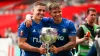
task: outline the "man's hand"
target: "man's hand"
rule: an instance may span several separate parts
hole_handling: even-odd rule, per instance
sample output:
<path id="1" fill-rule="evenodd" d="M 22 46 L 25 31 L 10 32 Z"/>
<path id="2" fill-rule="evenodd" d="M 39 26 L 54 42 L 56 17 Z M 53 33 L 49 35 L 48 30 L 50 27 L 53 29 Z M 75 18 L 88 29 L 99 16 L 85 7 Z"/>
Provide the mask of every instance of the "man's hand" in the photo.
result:
<path id="1" fill-rule="evenodd" d="M 90 38 L 91 37 L 87 37 L 85 34 L 84 38 L 85 40 L 89 40 Z"/>
<path id="2" fill-rule="evenodd" d="M 32 19 L 31 21 L 32 15 L 31 14 L 27 14 L 25 20 L 26 27 L 30 27 L 32 24 Z"/>
<path id="3" fill-rule="evenodd" d="M 41 46 L 39 49 L 40 54 L 46 54 L 46 49 Z"/>
<path id="4" fill-rule="evenodd" d="M 55 47 L 56 46 L 51 46 L 50 49 L 50 51 L 54 53 L 55 54 L 59 52 L 59 48 Z"/>
<path id="5" fill-rule="evenodd" d="M 84 34 L 84 39 L 87 40 L 91 39 L 90 38 L 90 32 L 87 32 L 85 36 Z"/>
<path id="6" fill-rule="evenodd" d="M 30 20 L 26 20 L 25 23 L 27 28 L 31 26 L 32 25 L 32 21 Z"/>

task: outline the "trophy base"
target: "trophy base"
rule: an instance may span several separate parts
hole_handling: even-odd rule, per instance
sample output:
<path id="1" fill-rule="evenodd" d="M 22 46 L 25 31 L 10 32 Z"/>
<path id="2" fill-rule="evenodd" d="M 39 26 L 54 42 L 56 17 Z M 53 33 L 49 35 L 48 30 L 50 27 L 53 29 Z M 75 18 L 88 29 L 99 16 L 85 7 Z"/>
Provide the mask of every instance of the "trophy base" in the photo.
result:
<path id="1" fill-rule="evenodd" d="M 50 53 L 47 53 L 46 56 L 50 56 Z"/>
<path id="2" fill-rule="evenodd" d="M 51 56 L 50 53 L 45 53 L 47 54 L 41 55 L 42 56 Z"/>

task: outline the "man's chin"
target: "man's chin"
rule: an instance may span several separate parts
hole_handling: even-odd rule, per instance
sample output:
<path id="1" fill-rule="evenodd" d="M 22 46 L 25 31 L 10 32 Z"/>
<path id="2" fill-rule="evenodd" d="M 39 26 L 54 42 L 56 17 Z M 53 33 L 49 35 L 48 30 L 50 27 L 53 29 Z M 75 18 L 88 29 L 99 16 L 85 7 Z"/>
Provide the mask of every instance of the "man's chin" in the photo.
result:
<path id="1" fill-rule="evenodd" d="M 38 18 L 38 20 L 40 20 L 44 17 L 40 17 L 42 18 Z"/>
<path id="2" fill-rule="evenodd" d="M 39 18 L 43 18 L 43 16 L 39 16 Z"/>
<path id="3" fill-rule="evenodd" d="M 95 23 L 93 22 L 95 21 L 91 22 L 91 24 Z"/>

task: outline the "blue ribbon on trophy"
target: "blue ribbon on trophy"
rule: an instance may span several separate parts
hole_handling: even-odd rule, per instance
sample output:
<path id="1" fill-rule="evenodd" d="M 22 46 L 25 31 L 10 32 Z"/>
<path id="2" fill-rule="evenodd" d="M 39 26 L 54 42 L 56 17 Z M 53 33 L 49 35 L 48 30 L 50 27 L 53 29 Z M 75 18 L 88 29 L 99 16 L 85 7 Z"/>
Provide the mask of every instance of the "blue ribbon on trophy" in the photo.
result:
<path id="1" fill-rule="evenodd" d="M 47 52 L 45 55 L 42 56 L 50 56 L 49 49 L 50 49 L 50 45 L 51 45 L 56 42 L 58 36 L 57 31 L 55 28 L 45 27 L 43 29 L 42 27 L 40 38 L 41 42 L 42 41 L 44 49 L 45 47 Z"/>

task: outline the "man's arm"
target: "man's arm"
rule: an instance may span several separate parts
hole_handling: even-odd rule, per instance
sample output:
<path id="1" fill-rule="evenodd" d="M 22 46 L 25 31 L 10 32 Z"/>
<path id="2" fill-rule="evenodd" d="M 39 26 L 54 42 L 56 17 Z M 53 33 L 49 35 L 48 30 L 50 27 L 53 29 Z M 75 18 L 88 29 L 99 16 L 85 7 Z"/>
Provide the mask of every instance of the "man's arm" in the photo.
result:
<path id="1" fill-rule="evenodd" d="M 27 43 L 26 42 L 27 38 L 20 38 L 19 36 L 18 41 L 19 48 L 20 48 L 24 50 L 34 52 L 38 52 L 42 54 L 46 53 L 46 51 L 44 51 L 45 49 L 41 47 L 39 48 L 32 46 Z"/>
<path id="2" fill-rule="evenodd" d="M 18 37 L 19 35 L 18 40 L 18 44 L 20 48 L 26 51 L 34 52 L 38 52 L 42 54 L 45 53 L 45 49 L 41 47 L 39 48 L 29 45 L 26 41 L 27 41 L 28 36 L 29 32 L 28 34 L 28 29 L 25 25 L 24 22 L 19 26 L 18 31 Z"/>
<path id="3" fill-rule="evenodd" d="M 81 39 L 78 37 L 76 37 L 76 44 L 79 44 L 85 41 L 85 38 L 81 38 Z"/>
<path id="4" fill-rule="evenodd" d="M 34 17 L 30 14 L 27 14 L 24 21 L 25 21 L 25 24 L 28 29 L 31 25 L 32 27 L 32 17 Z M 43 17 L 41 21 L 44 23 L 44 27 L 49 27 L 50 20 L 49 19 L 51 18 L 47 17 Z"/>
<path id="5" fill-rule="evenodd" d="M 27 43 L 26 42 L 27 38 L 20 38 L 19 36 L 18 40 L 18 44 L 21 49 L 28 51 L 35 52 L 39 52 L 39 48 L 34 47 L 30 45 Z"/>
<path id="6" fill-rule="evenodd" d="M 84 32 L 81 26 L 77 31 L 76 44 L 78 44 L 82 43 L 87 40 L 89 40 L 90 36 L 88 36 L 88 33 L 84 35 Z"/>
<path id="7" fill-rule="evenodd" d="M 73 22 L 71 22 L 68 24 L 69 26 L 68 28 L 69 29 L 69 40 L 70 40 L 68 43 L 65 44 L 64 46 L 58 48 L 59 49 L 59 51 L 69 50 L 72 49 L 76 45 L 76 30 Z M 67 24 L 66 25 L 67 25 Z"/>
<path id="8" fill-rule="evenodd" d="M 84 42 L 85 41 L 89 40 L 90 37 L 89 37 L 85 35 L 83 38 L 76 37 L 76 44 L 79 44 Z"/>
<path id="9" fill-rule="evenodd" d="M 74 25 L 75 24 L 71 22 L 68 24 L 66 25 L 69 25 L 69 29 L 68 27 L 69 31 L 69 39 L 70 41 L 64 45 L 60 47 L 56 48 L 55 45 L 52 49 L 51 47 L 51 52 L 56 53 L 61 52 L 59 51 L 69 50 L 73 48 L 76 44 L 76 30 Z"/>
<path id="10" fill-rule="evenodd" d="M 76 36 L 69 36 L 70 42 L 69 42 L 63 46 L 58 48 L 59 51 L 69 50 L 73 48 L 76 44 Z"/>
<path id="11" fill-rule="evenodd" d="M 60 47 L 52 46 L 50 49 L 50 51 L 56 54 L 57 53 L 61 51 L 68 50 L 72 49 L 76 44 L 76 38 L 77 37 L 73 36 L 68 37 L 70 38 L 70 42 L 66 43 L 65 45 Z"/>

